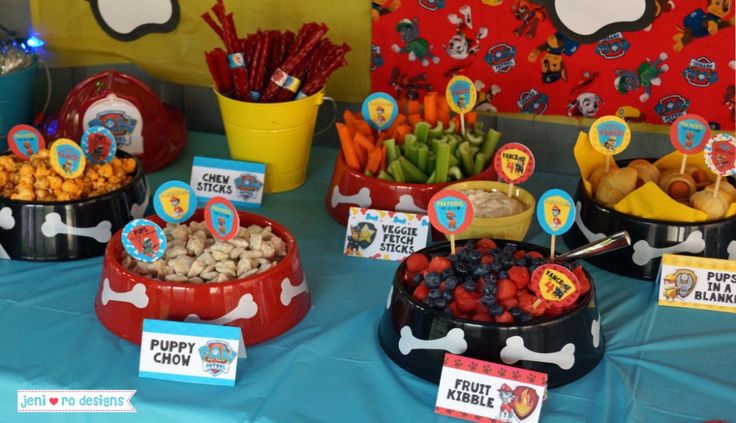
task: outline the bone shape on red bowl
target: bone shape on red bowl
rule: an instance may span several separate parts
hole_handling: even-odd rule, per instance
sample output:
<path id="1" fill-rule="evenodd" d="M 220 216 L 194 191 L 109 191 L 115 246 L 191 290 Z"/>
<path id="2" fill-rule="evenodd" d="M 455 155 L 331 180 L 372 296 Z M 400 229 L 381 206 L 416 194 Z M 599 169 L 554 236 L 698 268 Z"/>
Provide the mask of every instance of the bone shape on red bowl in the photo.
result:
<path id="1" fill-rule="evenodd" d="M 592 232 L 585 224 L 582 219 L 581 214 L 582 205 L 579 200 L 576 204 L 576 210 L 575 221 L 584 237 L 590 242 L 594 242 L 599 240 L 605 238 L 605 234 Z"/>
<path id="2" fill-rule="evenodd" d="M 101 303 L 105 306 L 111 301 L 130 303 L 137 308 L 141 309 L 146 308 L 149 302 L 149 298 L 146 293 L 146 288 L 144 284 L 140 283 L 135 284 L 130 291 L 120 292 L 113 291 L 111 288 L 109 279 L 105 278 L 103 282 L 103 289 L 101 295 Z"/>
<path id="3" fill-rule="evenodd" d="M 636 264 L 640 266 L 646 265 L 650 260 L 661 257 L 664 254 L 688 252 L 694 254 L 704 251 L 706 245 L 701 231 L 697 230 L 690 233 L 684 241 L 678 244 L 664 248 L 655 248 L 649 245 L 646 240 L 638 240 L 633 246 L 634 252 L 632 256 L 632 261 Z"/>
<path id="4" fill-rule="evenodd" d="M 258 309 L 258 305 L 254 300 L 252 294 L 248 293 L 242 295 L 236 307 L 229 312 L 217 318 L 208 320 L 202 319 L 196 314 L 191 314 L 186 317 L 184 321 L 222 325 L 227 324 L 239 319 L 249 319 L 256 315 Z"/>
<path id="5" fill-rule="evenodd" d="M 14 228 L 15 224 L 15 220 L 12 213 L 12 209 L 8 207 L 3 207 L 0 211 L 0 228 L 7 230 Z"/>
<path id="6" fill-rule="evenodd" d="M 144 200 L 142 204 L 134 203 L 131 207 L 130 212 L 131 216 L 135 219 L 139 219 L 143 217 L 146 209 L 149 203 L 149 198 L 150 200 L 148 188 L 146 188 L 146 195 Z"/>
<path id="7" fill-rule="evenodd" d="M 307 288 L 306 278 L 304 278 L 300 284 L 296 286 L 292 285 L 290 279 L 287 277 L 282 280 L 281 287 L 280 301 L 284 306 L 288 306 L 291 302 L 293 298 L 301 294 L 301 293 L 308 292 L 308 286 Z"/>
<path id="8" fill-rule="evenodd" d="M 402 326 L 400 333 L 401 336 L 398 345 L 400 351 L 403 355 L 407 355 L 414 350 L 444 350 L 456 354 L 461 354 L 467 350 L 467 343 L 464 337 L 465 333 L 461 328 L 454 328 L 448 331 L 445 337 L 431 340 L 425 340 L 417 339 L 413 334 L 410 326 Z"/>
<path id="9" fill-rule="evenodd" d="M 394 209 L 397 211 L 415 213 L 426 213 L 426 210 L 421 208 L 415 204 L 414 199 L 411 195 L 405 194 L 399 197 L 399 201 L 396 205 Z"/>
<path id="10" fill-rule="evenodd" d="M 362 208 L 369 208 L 372 203 L 371 192 L 369 188 L 365 187 L 361 188 L 357 194 L 348 196 L 341 193 L 338 185 L 334 185 L 331 201 L 331 205 L 333 209 L 340 204 L 354 204 Z"/>
<path id="11" fill-rule="evenodd" d="M 505 364 L 512 364 L 522 360 L 555 364 L 564 370 L 568 370 L 574 365 L 575 359 L 575 345 L 571 343 L 567 343 L 561 350 L 555 352 L 545 353 L 541 353 L 529 350 L 524 344 L 524 339 L 520 336 L 513 336 L 506 339 L 506 346 L 500 351 L 500 357 Z"/>
<path id="12" fill-rule="evenodd" d="M 733 241 L 732 240 L 727 249 L 727 251 L 729 254 L 729 260 L 736 260 L 736 240 Z"/>
<path id="13" fill-rule="evenodd" d="M 49 237 L 53 237 L 59 234 L 73 235 L 92 238 L 101 243 L 107 243 L 111 237 L 111 225 L 110 221 L 106 220 L 100 222 L 94 227 L 82 228 L 71 226 L 62 221 L 60 215 L 54 212 L 46 215 L 44 223 L 41 226 L 41 230 L 44 236 Z"/>

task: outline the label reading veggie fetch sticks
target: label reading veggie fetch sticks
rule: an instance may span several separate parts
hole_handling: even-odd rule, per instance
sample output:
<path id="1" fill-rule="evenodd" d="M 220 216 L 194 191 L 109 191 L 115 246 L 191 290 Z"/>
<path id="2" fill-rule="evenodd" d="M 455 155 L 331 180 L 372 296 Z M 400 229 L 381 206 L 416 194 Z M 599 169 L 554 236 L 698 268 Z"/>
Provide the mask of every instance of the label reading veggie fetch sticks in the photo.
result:
<path id="1" fill-rule="evenodd" d="M 691 155 L 702 151 L 705 147 L 707 141 L 710 137 L 711 131 L 708 122 L 700 116 L 693 114 L 687 114 L 677 119 L 670 128 L 670 140 L 675 149 L 684 154 Z"/>
<path id="2" fill-rule="evenodd" d="M 84 133 L 81 140 L 81 148 L 91 163 L 98 164 L 108 163 L 112 161 L 116 154 L 117 144 L 114 136 L 107 128 L 100 126 L 94 126 L 87 129 Z"/>
<path id="3" fill-rule="evenodd" d="M 477 98 L 477 94 L 475 86 L 471 80 L 464 76 L 454 76 L 448 83 L 446 90 L 446 98 L 450 109 L 459 114 L 469 113 L 475 105 Z"/>
<path id="4" fill-rule="evenodd" d="M 531 288 L 546 306 L 566 306 L 574 303 L 580 295 L 580 285 L 575 275 L 569 270 L 561 265 L 553 264 L 546 264 L 536 268 L 531 277 Z"/>
<path id="5" fill-rule="evenodd" d="M 62 138 L 55 141 L 50 148 L 50 162 L 53 169 L 61 176 L 65 178 L 76 178 L 82 174 L 86 165 L 86 158 L 81 148 L 76 143 L 69 139 Z"/>
<path id="6" fill-rule="evenodd" d="M 525 145 L 518 143 L 510 143 L 501 147 L 497 152 L 494 158 L 494 168 L 501 179 L 510 184 L 517 184 L 522 183 L 529 179 L 535 168 L 535 160 L 531 151 Z"/>
<path id="7" fill-rule="evenodd" d="M 709 169 L 714 172 L 723 176 L 728 176 L 736 174 L 736 139 L 730 135 L 724 134 L 720 134 L 708 140 L 705 150 L 705 162 Z"/>
<path id="8" fill-rule="evenodd" d="M 185 221 L 192 216 L 196 208 L 197 202 L 195 193 L 189 185 L 180 181 L 170 181 L 161 185 L 155 193 L 153 198 L 154 200 L 154 208 L 158 216 L 168 223 L 180 223 Z"/>
<path id="9" fill-rule="evenodd" d="M 546 233 L 554 236 L 563 234 L 572 226 L 576 212 L 573 200 L 566 192 L 559 189 L 551 189 L 541 196 L 537 205 L 537 217 L 540 225 Z"/>
<path id="10" fill-rule="evenodd" d="M 398 114 L 398 106 L 396 100 L 389 94 L 382 92 L 376 92 L 366 97 L 362 104 L 361 112 L 363 117 L 368 123 L 372 127 L 380 131 L 388 128 L 392 125 Z"/>
<path id="11" fill-rule="evenodd" d="M 224 241 L 230 240 L 236 236 L 240 227 L 238 212 L 230 201 L 223 197 L 217 197 L 211 198 L 204 207 L 204 212 L 205 224 L 208 229 L 216 239 Z"/>
<path id="12" fill-rule="evenodd" d="M 434 227 L 442 233 L 450 235 L 460 233 L 466 229 L 472 221 L 474 215 L 474 211 L 469 199 L 461 192 L 454 190 L 442 190 L 433 196 L 429 202 L 428 213 L 430 221 Z"/>
<path id="13" fill-rule="evenodd" d="M 23 124 L 12 127 L 8 134 L 8 142 L 10 150 L 18 157 L 24 160 L 28 160 L 33 155 L 45 147 L 45 141 L 41 133 L 32 126 Z"/>
<path id="14" fill-rule="evenodd" d="M 167 239 L 161 227 L 154 222 L 146 219 L 136 219 L 126 224 L 120 236 L 124 248 L 129 255 L 138 261 L 149 262 L 153 262 L 160 259 L 163 255 L 167 246 Z"/>
<path id="15" fill-rule="evenodd" d="M 595 121 L 591 126 L 589 133 L 589 138 L 593 148 L 597 151 L 608 156 L 612 156 L 620 153 L 628 147 L 631 137 L 631 133 L 630 129 L 624 120 L 614 116 L 603 116 Z"/>

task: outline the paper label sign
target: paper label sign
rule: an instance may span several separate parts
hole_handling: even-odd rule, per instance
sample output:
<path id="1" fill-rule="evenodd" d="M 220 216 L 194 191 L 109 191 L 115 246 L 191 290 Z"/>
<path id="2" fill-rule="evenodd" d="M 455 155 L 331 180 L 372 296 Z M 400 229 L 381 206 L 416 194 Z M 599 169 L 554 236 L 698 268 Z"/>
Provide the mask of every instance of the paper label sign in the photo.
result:
<path id="1" fill-rule="evenodd" d="M 675 149 L 685 154 L 694 154 L 702 151 L 705 147 L 706 143 L 710 137 L 711 131 L 710 127 L 707 121 L 700 116 L 693 114 L 687 114 L 677 119 L 670 127 L 670 140 Z"/>
<path id="2" fill-rule="evenodd" d="M 572 198 L 566 192 L 559 189 L 551 189 L 543 194 L 540 198 L 537 205 L 537 218 L 542 229 L 547 233 L 551 235 L 561 235 L 568 231 L 574 222 L 575 213 L 575 206 Z"/>
<path id="3" fill-rule="evenodd" d="M 180 181 L 168 181 L 161 185 L 156 191 L 153 197 L 155 211 L 160 218 L 169 223 L 180 223 L 189 219 L 194 213 L 197 206 L 196 195 L 190 186 L 184 182 Z"/>
<path id="4" fill-rule="evenodd" d="M 662 258 L 661 265 L 658 277 L 659 289 L 658 304 L 665 306 L 682 307 L 736 313 L 736 261 L 720 259 L 664 254 Z"/>
<path id="5" fill-rule="evenodd" d="M 623 119 L 613 116 L 603 116 L 595 121 L 591 126 L 589 133 L 589 139 L 594 149 L 602 154 L 610 156 L 618 154 L 625 150 L 629 144 L 631 136 L 631 132 L 629 126 Z"/>
<path id="6" fill-rule="evenodd" d="M 257 208 L 261 205 L 265 180 L 265 174 L 266 164 L 260 163 L 220 159 L 195 156 L 193 162 L 190 184 L 194 189 L 199 205 L 204 205 L 209 199 L 219 196 L 226 198 L 236 207 L 247 208 Z"/>
<path id="7" fill-rule="evenodd" d="M 125 250 L 130 256 L 139 261 L 148 262 L 153 262 L 160 259 L 163 255 L 167 247 L 167 239 L 161 227 L 154 222 L 146 219 L 135 219 L 128 223 L 123 229 L 121 236 L 121 241 Z"/>
<path id="8" fill-rule="evenodd" d="M 62 138 L 54 141 L 50 148 L 50 163 L 52 168 L 61 176 L 68 179 L 79 177 L 83 172 L 86 166 L 86 159 L 80 147 L 76 143 L 69 139 Z"/>
<path id="9" fill-rule="evenodd" d="M 515 422 L 533 423 L 539 421 L 547 382 L 547 374 L 446 353 L 436 400 L 435 412 L 448 416 L 478 422 L 500 423 Z"/>
<path id="10" fill-rule="evenodd" d="M 117 144 L 114 135 L 106 128 L 99 126 L 95 126 L 87 129 L 82 136 L 81 143 L 81 147 L 84 153 L 91 163 L 98 164 L 108 163 L 112 161 L 115 156 L 117 148 Z"/>
<path id="11" fill-rule="evenodd" d="M 470 202 L 469 198 L 459 191 L 453 190 L 441 190 L 433 196 L 430 200 L 428 208 L 429 219 L 432 225 L 439 231 L 448 235 L 462 232 L 469 226 L 473 219 L 474 214 L 474 210 Z"/>
<path id="12" fill-rule="evenodd" d="M 230 240 L 236 236 L 240 228 L 239 214 L 230 201 L 223 197 L 214 197 L 204 206 L 204 213 L 205 225 L 216 239 L 224 241 Z"/>
<path id="13" fill-rule="evenodd" d="M 20 124 L 11 128 L 8 134 L 8 139 L 9 149 L 18 157 L 24 160 L 28 160 L 32 155 L 45 148 L 45 140 L 39 131 L 30 125 Z"/>
<path id="14" fill-rule="evenodd" d="M 366 97 L 362 104 L 361 114 L 370 126 L 378 130 L 386 129 L 392 125 L 398 114 L 398 105 L 395 99 L 389 94 L 382 92 L 376 92 Z"/>
<path id="15" fill-rule="evenodd" d="M 238 357 L 245 357 L 245 348 L 243 343 L 241 329 L 238 327 L 144 319 L 139 366 L 139 377 L 194 383 L 229 386 L 235 386 Z"/>
<path id="16" fill-rule="evenodd" d="M 474 108 L 477 98 L 477 93 L 474 83 L 467 77 L 459 75 L 450 79 L 446 89 L 446 97 L 449 107 L 455 112 L 461 114 L 470 112 Z"/>
<path id="17" fill-rule="evenodd" d="M 525 145 L 518 143 L 510 143 L 501 147 L 497 152 L 494 158 L 494 168 L 501 179 L 510 184 L 518 184 L 527 181 L 533 172 L 535 167 L 535 160 L 531 151 Z"/>
<path id="18" fill-rule="evenodd" d="M 736 139 L 730 135 L 724 134 L 720 134 L 708 140 L 705 150 L 705 162 L 709 169 L 714 172 L 723 176 L 728 176 L 736 174 Z"/>
<path id="19" fill-rule="evenodd" d="M 345 255 L 377 259 L 398 261 L 427 246 L 429 218 L 425 215 L 351 207 L 347 228 L 346 240 L 344 248 Z"/>
<path id="20" fill-rule="evenodd" d="M 574 303 L 578 298 L 580 294 L 580 285 L 576 276 L 568 269 L 563 266 L 555 264 L 546 264 L 536 268 L 531 277 L 531 288 L 542 301 L 545 305 L 566 306 Z"/>

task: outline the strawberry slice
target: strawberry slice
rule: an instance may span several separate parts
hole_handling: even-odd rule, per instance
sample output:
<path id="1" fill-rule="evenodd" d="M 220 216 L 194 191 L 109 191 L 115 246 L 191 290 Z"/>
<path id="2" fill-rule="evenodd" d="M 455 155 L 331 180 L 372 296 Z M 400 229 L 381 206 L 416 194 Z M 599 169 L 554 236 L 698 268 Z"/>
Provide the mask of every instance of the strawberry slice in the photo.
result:
<path id="1" fill-rule="evenodd" d="M 492 322 L 494 321 L 493 317 L 488 314 L 484 312 L 482 313 L 477 313 L 472 316 L 472 320 L 478 321 L 481 322 Z"/>
<path id="2" fill-rule="evenodd" d="M 536 251 L 529 251 L 528 253 L 527 251 L 527 256 L 533 259 L 544 259 L 544 256 L 540 253 Z"/>
<path id="3" fill-rule="evenodd" d="M 449 259 L 443 257 L 435 256 L 429 263 L 427 267 L 427 271 L 441 273 L 445 270 L 451 268 L 452 264 Z"/>
<path id="4" fill-rule="evenodd" d="M 515 283 L 510 279 L 502 279 L 497 282 L 497 299 L 501 300 L 515 297 L 517 291 L 517 287 Z"/>
<path id="5" fill-rule="evenodd" d="M 590 289 L 590 282 L 585 273 L 581 265 L 577 265 L 573 270 L 573 273 L 577 278 L 580 284 L 581 290 L 581 296 L 588 292 Z"/>
<path id="6" fill-rule="evenodd" d="M 479 249 L 484 249 L 489 250 L 495 248 L 497 248 L 495 241 L 485 238 L 487 239 L 482 239 L 477 242 L 476 244 L 476 248 Z"/>
<path id="7" fill-rule="evenodd" d="M 496 317 L 496 322 L 501 323 L 512 323 L 514 320 L 512 315 L 507 311 L 504 312 L 504 313 Z"/>
<path id="8" fill-rule="evenodd" d="M 421 284 L 417 286 L 412 295 L 413 298 L 421 302 L 422 301 L 427 298 L 429 290 L 429 289 L 425 284 Z"/>
<path id="9" fill-rule="evenodd" d="M 528 268 L 524 266 L 512 266 L 508 271 L 509 278 L 515 283 L 517 288 L 520 289 L 527 287 L 529 283 L 530 279 L 530 274 Z"/>
<path id="10" fill-rule="evenodd" d="M 463 286 L 459 284 L 454 291 L 455 301 L 457 304 L 458 308 L 464 312 L 469 312 L 474 311 L 477 303 L 478 298 L 477 294 L 467 292 Z"/>
<path id="11" fill-rule="evenodd" d="M 422 271 L 428 266 L 429 262 L 428 258 L 424 254 L 418 253 L 414 253 L 409 256 L 406 260 L 406 267 L 409 272 L 417 273 Z"/>

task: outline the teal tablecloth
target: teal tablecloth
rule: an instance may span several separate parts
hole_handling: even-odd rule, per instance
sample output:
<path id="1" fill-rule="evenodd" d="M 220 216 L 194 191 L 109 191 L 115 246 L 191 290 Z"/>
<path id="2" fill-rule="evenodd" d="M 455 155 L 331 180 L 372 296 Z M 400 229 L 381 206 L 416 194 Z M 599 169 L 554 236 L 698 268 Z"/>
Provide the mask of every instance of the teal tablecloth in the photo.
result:
<path id="1" fill-rule="evenodd" d="M 275 340 L 248 348 L 248 359 L 239 363 L 236 388 L 213 387 L 137 378 L 139 347 L 110 334 L 97 320 L 93 306 L 103 258 L 58 263 L 0 262 L 0 421 L 133 421 L 378 422 L 453 421 L 433 413 L 436 386 L 410 375 L 387 359 L 378 343 L 377 328 L 396 263 L 342 256 L 344 228 L 327 215 L 323 203 L 337 149 L 313 148 L 307 183 L 295 191 L 265 196 L 262 208 L 256 211 L 287 225 L 297 238 L 313 300 L 312 310 L 298 326 Z M 590 267 L 596 283 L 607 350 L 602 362 L 588 375 L 572 384 L 550 391 L 543 408 L 543 422 L 679 422 L 715 419 L 736 420 L 736 315 L 657 306 L 654 284 L 624 278 Z M 137 389 L 132 402 L 138 415 L 89 414 L 41 415 L 15 413 L 18 389 Z M 191 132 L 188 149 L 173 165 L 148 177 L 153 189 L 168 179 L 188 180 L 193 155 L 227 157 L 224 136 Z M 576 182 L 573 177 L 538 173 L 525 186 L 537 196 L 554 185 L 572 192 Z M 533 242 L 549 242 L 534 225 L 528 238 Z"/>

